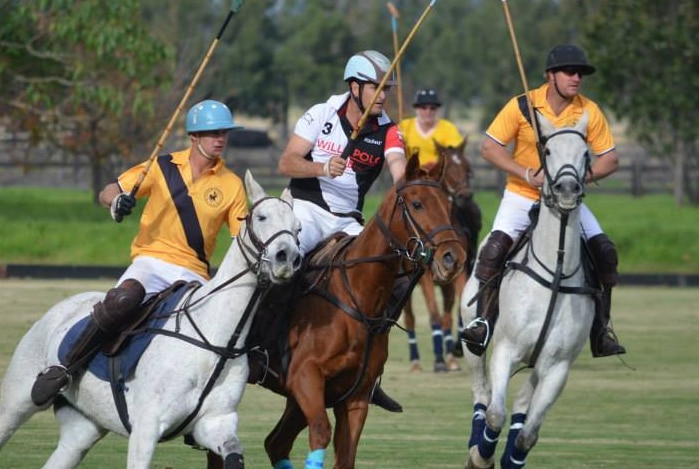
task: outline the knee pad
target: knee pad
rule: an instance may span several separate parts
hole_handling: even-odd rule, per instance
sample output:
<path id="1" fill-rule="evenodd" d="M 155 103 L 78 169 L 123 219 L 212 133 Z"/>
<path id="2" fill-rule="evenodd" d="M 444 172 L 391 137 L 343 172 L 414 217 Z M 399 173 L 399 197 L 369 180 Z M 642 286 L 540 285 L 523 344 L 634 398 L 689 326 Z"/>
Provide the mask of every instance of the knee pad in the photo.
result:
<path id="1" fill-rule="evenodd" d="M 486 243 L 483 247 L 479 255 L 478 262 L 475 273 L 477 278 L 482 281 L 487 282 L 498 274 L 501 270 L 506 257 L 513 243 L 512 237 L 501 231 L 494 231 L 490 234 Z"/>
<path id="2" fill-rule="evenodd" d="M 601 284 L 612 286 L 616 285 L 618 281 L 618 256 L 616 248 L 613 242 L 608 238 L 606 234 L 602 233 L 591 238 L 587 242 L 588 246 L 599 275 Z"/>
<path id="3" fill-rule="evenodd" d="M 129 324 L 129 319 L 141 304 L 145 296 L 145 290 L 141 283 L 132 279 L 128 279 L 123 282 L 119 286 L 108 291 L 103 301 L 95 305 L 92 314 L 92 318 L 101 330 L 107 332 L 119 332 Z"/>

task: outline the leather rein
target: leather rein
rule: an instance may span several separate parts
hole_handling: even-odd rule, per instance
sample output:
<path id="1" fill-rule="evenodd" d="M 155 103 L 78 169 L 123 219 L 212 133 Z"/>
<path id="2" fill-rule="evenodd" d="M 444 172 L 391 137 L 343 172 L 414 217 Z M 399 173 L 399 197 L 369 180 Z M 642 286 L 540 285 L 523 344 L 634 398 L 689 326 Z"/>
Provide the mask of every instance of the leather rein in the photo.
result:
<path id="1" fill-rule="evenodd" d="M 411 212 L 410 205 L 402 193 L 405 188 L 416 186 L 424 186 L 444 191 L 442 185 L 435 181 L 427 180 L 411 180 L 396 188 L 397 198 L 387 223 L 377 213 L 374 219 L 391 252 L 385 255 L 346 260 L 347 249 L 344 251 L 342 260 L 327 265 L 328 269 L 339 268 L 345 290 L 349 295 L 354 306 L 347 304 L 331 293 L 314 285 L 308 292 L 320 296 L 344 312 L 353 319 L 363 324 L 367 330 L 368 334 L 361 367 L 353 384 L 340 398 L 336 400 L 336 404 L 344 401 L 355 392 L 367 369 L 372 344 L 375 336 L 387 332 L 397 322 L 395 311 L 383 311 L 380 317 L 370 317 L 356 307 L 359 303 L 352 289 L 346 268 L 355 265 L 401 259 L 412 265 L 412 270 L 400 275 L 409 276 L 409 285 L 399 303 L 400 305 L 418 282 L 425 271 L 425 267 L 433 261 L 434 253 L 441 244 L 458 240 L 456 233 L 451 224 L 439 226 L 427 233 L 418 222 Z M 398 211 L 406 229 L 410 235 L 404 244 L 389 230 Z M 452 231 L 453 237 L 437 242 L 433 241 L 437 234 L 445 231 Z"/>
<path id="2" fill-rule="evenodd" d="M 176 315 L 176 326 L 174 331 L 157 328 L 146 327 L 131 331 L 128 335 L 135 335 L 143 332 L 157 334 L 175 338 L 219 355 L 219 359 L 200 395 L 197 405 L 187 417 L 174 429 L 163 436 L 160 441 L 167 441 L 177 436 L 189 425 L 199 412 L 206 398 L 213 388 L 224 368 L 227 360 L 238 358 L 247 353 L 247 347 L 235 348 L 244 327 L 257 310 L 260 300 L 272 285 L 270 279 L 262 274 L 261 265 L 269 262 L 268 247 L 277 238 L 286 234 L 294 236 L 290 230 L 280 230 L 264 242 L 254 233 L 252 214 L 257 206 L 268 199 L 284 200 L 273 197 L 264 197 L 254 204 L 245 218 L 245 232 L 235 238 L 246 262 L 246 268 L 214 288 L 196 301 L 192 301 L 193 294 L 200 286 L 192 288 L 179 307 L 166 315 Z M 197 325 L 189 310 L 250 272 L 257 276 L 257 285 L 247 306 L 226 346 L 222 347 L 211 344 Z M 125 387 L 123 381 L 116 383 L 112 382 L 112 391 L 119 416 L 127 432 L 132 433 L 124 392 Z M 183 315 L 189 321 L 199 338 L 191 337 L 181 333 L 181 322 Z M 249 244 L 244 241 L 249 238 Z"/>
<path id="3" fill-rule="evenodd" d="M 555 208 L 560 214 L 559 232 L 556 265 L 555 270 L 551 269 L 541 261 L 534 251 L 531 239 L 527 244 L 525 256 L 521 262 L 511 261 L 507 263 L 504 274 L 509 270 L 517 270 L 524 273 L 541 285 L 551 290 L 551 297 L 547 309 L 546 316 L 533 351 L 528 363 L 528 368 L 533 368 L 537 361 L 543 348 L 551 323 L 557 298 L 559 293 L 570 294 L 597 295 L 600 291 L 587 285 L 576 287 L 562 286 L 560 282 L 574 276 L 582 268 L 582 261 L 579 262 L 573 271 L 567 274 L 563 273 L 566 231 L 570 212 L 578 208 L 582 202 L 584 191 L 578 198 L 574 208 L 568 209 L 561 208 L 554 192 L 550 190 L 563 176 L 572 176 L 584 187 L 584 177 L 591 169 L 589 155 L 586 151 L 585 173 L 581 176 L 573 165 L 567 164 L 560 167 L 555 176 L 551 175 L 544 159 L 542 165 L 547 182 L 548 192 L 542 191 L 541 198 L 545 205 L 550 208 Z M 542 268 L 553 278 L 550 282 L 528 266 L 530 254 L 538 266 Z M 546 143 L 556 136 L 563 134 L 575 134 L 585 140 L 585 136 L 576 130 L 564 129 L 551 134 L 545 141 Z M 551 152 L 544 146 L 545 157 Z"/>

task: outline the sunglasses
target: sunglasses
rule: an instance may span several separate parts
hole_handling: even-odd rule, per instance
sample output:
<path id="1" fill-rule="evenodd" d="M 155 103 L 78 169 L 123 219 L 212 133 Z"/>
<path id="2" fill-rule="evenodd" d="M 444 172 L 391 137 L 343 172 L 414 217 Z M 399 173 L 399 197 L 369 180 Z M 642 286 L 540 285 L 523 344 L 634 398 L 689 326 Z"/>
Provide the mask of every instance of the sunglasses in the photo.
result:
<path id="1" fill-rule="evenodd" d="M 581 78 L 585 75 L 584 74 L 581 69 L 577 68 L 571 68 L 566 68 L 558 69 L 557 71 L 562 73 L 567 76 L 571 77 L 577 75 Z"/>
<path id="2" fill-rule="evenodd" d="M 216 130 L 204 131 L 198 132 L 198 136 L 201 138 L 202 137 L 209 137 L 214 138 L 223 137 L 229 134 L 229 130 L 225 130 L 221 129 L 220 130 Z"/>

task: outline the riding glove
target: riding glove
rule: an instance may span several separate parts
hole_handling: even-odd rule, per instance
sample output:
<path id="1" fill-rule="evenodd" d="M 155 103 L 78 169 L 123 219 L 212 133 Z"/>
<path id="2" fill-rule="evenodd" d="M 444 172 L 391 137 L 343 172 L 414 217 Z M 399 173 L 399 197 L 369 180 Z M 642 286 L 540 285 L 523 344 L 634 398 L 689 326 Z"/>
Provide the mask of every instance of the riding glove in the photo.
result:
<path id="1" fill-rule="evenodd" d="M 133 209 L 136 205 L 136 200 L 134 196 L 129 193 L 121 193 L 113 199 L 110 210 L 112 218 L 118 223 L 122 221 L 124 216 L 131 214 Z"/>

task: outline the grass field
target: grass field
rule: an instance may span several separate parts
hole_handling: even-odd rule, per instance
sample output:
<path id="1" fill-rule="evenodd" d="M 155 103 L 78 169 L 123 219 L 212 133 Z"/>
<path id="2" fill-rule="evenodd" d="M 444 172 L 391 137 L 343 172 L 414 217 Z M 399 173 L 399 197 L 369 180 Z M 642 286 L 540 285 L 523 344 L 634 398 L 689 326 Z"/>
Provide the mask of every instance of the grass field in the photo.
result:
<path id="1" fill-rule="evenodd" d="M 129 247 L 138 227 L 138 216 L 144 203 L 140 203 L 136 213 L 119 224 L 113 222 L 104 208 L 93 205 L 89 191 L 58 189 L 2 188 L 0 195 L 0 263 L 68 265 L 95 265 L 126 266 L 129 262 Z M 636 198 L 624 195 L 603 193 L 594 185 L 588 189 L 589 195 L 585 200 L 618 248 L 621 273 L 699 273 L 699 207 L 676 207 L 670 195 L 652 195 Z M 490 229 L 500 198 L 500 192 L 481 192 L 475 195 L 483 213 L 484 235 Z M 221 233 L 217 250 L 211 265 L 218 265 L 228 245 L 227 234 Z M 373 216 L 381 196 L 374 195 L 366 200 L 365 217 Z"/>
<path id="2" fill-rule="evenodd" d="M 699 331 L 699 289 L 643 288 L 620 287 L 614 294 L 615 327 L 629 353 L 624 357 L 627 365 L 615 358 L 592 359 L 586 347 L 575 364 L 566 388 L 544 424 L 539 442 L 529 457 L 527 467 L 542 469 L 585 469 L 600 468 L 633 469 L 667 468 L 682 469 L 699 468 L 699 374 L 697 366 L 696 342 Z M 390 414 L 375 408 L 371 410 L 360 446 L 357 467 L 390 469 L 421 468 L 462 468 L 465 460 L 471 412 L 470 377 L 467 371 L 438 374 L 427 371 L 416 374 L 408 372 L 407 344 L 402 330 L 394 329 L 391 334 L 391 352 L 383 382 L 384 388 L 404 405 L 404 414 Z M 0 280 L 0 369 L 3 373 L 14 347 L 24 333 L 52 304 L 68 295 L 83 291 L 108 289 L 112 282 Z M 241 436 L 246 446 L 246 468 L 270 468 L 261 443 L 280 415 L 283 404 L 281 398 L 255 386 L 249 386 L 241 406 Z M 57 427 L 50 411 L 37 415 L 21 428 L 0 453 L 0 469 L 22 469 L 40 467 L 53 449 L 57 438 Z M 152 469 L 205 468 L 204 454 L 190 449 L 177 440 L 160 445 Z M 126 439 L 109 435 L 92 449 L 80 467 L 112 469 L 125 466 Z M 424 369 L 431 370 L 429 339 L 422 298 L 416 298 Z M 300 467 L 307 451 L 305 433 L 298 442 L 293 455 L 294 462 Z M 513 382 L 520 383 L 524 376 L 516 376 Z M 325 467 L 333 467 L 331 458 Z"/>

